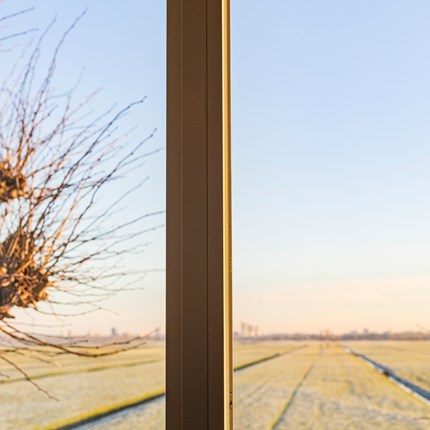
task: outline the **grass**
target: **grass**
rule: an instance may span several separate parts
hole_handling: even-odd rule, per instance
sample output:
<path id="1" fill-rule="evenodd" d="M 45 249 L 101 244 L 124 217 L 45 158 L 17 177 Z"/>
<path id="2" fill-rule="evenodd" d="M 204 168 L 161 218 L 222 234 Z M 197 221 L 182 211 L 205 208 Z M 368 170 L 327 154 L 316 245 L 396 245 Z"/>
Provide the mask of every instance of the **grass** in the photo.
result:
<path id="1" fill-rule="evenodd" d="M 331 428 L 329 430 L 358 429 L 398 430 L 408 428 L 427 430 L 430 419 L 430 408 L 399 388 L 336 344 L 323 344 L 309 342 L 307 348 L 296 342 L 244 342 L 235 348 L 235 430 L 242 430 Z M 55 429 L 72 429 L 76 426 L 140 404 L 149 403 L 143 408 L 136 408 L 129 414 L 121 414 L 97 424 L 97 428 L 108 429 L 114 421 L 116 430 L 136 428 L 163 429 L 165 401 L 149 402 L 164 395 L 164 347 L 160 346 L 99 361 L 70 359 L 63 362 L 64 370 L 48 372 L 45 366 L 35 366 L 25 362 L 33 375 L 38 375 L 42 386 L 55 396 L 60 398 L 60 402 L 50 401 L 26 382 L 20 381 L 0 385 L 0 401 L 2 405 L 2 430 Z M 419 342 L 411 343 L 361 343 L 350 347 L 377 361 L 425 379 L 430 372 L 430 362 L 425 359 L 430 351 L 430 343 Z"/>
<path id="2" fill-rule="evenodd" d="M 268 430 L 272 428 L 272 424 L 284 409 L 286 401 L 291 398 L 295 388 L 299 385 L 305 373 L 315 358 L 315 352 L 319 349 L 312 345 L 305 348 L 297 349 L 289 354 L 285 354 L 276 359 L 261 363 L 235 375 L 234 390 L 234 418 L 235 429 L 251 429 Z"/>
<path id="3" fill-rule="evenodd" d="M 281 411 L 277 414 L 269 425 L 270 429 L 276 429 L 278 425 L 281 421 L 283 417 L 287 412 L 289 407 L 292 403 L 295 397 L 303 384 L 312 370 L 315 362 L 312 362 L 301 378 L 289 397 L 287 399 Z"/>
<path id="4" fill-rule="evenodd" d="M 32 429 L 36 423 L 39 428 L 48 428 L 62 421 L 73 421 L 109 410 L 114 407 L 139 400 L 151 393 L 158 392 L 164 387 L 164 346 L 159 348 L 143 349 L 138 352 L 129 352 L 104 360 L 84 359 L 64 360 L 65 370 L 59 374 L 52 374 L 37 381 L 40 385 L 60 401 L 52 401 L 25 381 L 18 381 L 6 384 L 0 384 L 0 401 L 2 405 L 2 430 Z M 46 370 L 46 366 L 31 367 L 31 374 L 41 374 L 42 370 Z M 125 364 L 143 362 L 145 364 L 129 366 Z M 148 360 L 155 360 L 150 363 L 144 361 Z"/>
<path id="5" fill-rule="evenodd" d="M 82 425 L 89 423 L 117 412 L 119 412 L 132 407 L 140 405 L 164 396 L 165 392 L 164 390 L 158 390 L 135 398 L 98 408 L 89 412 L 86 412 L 72 418 L 54 423 L 46 427 L 34 427 L 34 430 L 70 430 Z"/>
<path id="6" fill-rule="evenodd" d="M 293 400 L 276 425 L 276 430 L 295 429 L 306 429 L 314 425 L 318 428 L 329 428 L 333 430 L 353 429 L 362 430 L 378 428 L 380 430 L 428 429 L 428 424 L 430 417 L 430 408 L 409 394 L 400 389 L 390 382 L 384 375 L 380 374 L 360 360 L 347 352 L 340 346 L 336 344 L 329 344 L 324 349 L 321 355 L 317 357 L 314 366 L 296 394 Z"/>
<path id="7" fill-rule="evenodd" d="M 139 366 L 141 365 L 154 363 L 160 361 L 155 359 L 149 360 L 144 360 L 136 362 L 122 363 L 113 363 L 95 367 L 91 367 L 78 369 L 71 369 L 55 371 L 51 371 L 43 373 L 38 373 L 30 376 L 33 380 L 37 380 L 57 376 L 80 374 L 94 372 L 118 368 L 122 368 Z M 0 384 L 5 384 L 18 382 L 27 380 L 23 377 L 14 377 L 16 378 L 11 378 L 0 381 Z"/>
<path id="8" fill-rule="evenodd" d="M 288 349 L 283 351 L 284 352 L 279 352 L 253 360 L 244 363 L 240 365 L 235 366 L 234 369 L 235 372 L 246 369 L 255 365 L 257 365 L 271 360 L 282 356 L 293 352 L 304 347 L 303 345 L 292 349 Z"/>

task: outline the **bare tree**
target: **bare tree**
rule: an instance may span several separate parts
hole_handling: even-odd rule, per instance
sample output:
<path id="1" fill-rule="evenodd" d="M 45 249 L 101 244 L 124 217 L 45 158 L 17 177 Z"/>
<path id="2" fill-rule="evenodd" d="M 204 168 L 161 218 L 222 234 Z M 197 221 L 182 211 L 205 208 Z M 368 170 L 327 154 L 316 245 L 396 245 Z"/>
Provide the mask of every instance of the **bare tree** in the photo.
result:
<path id="1" fill-rule="evenodd" d="M 140 253 L 147 243 L 135 244 L 135 238 L 159 227 L 143 228 L 141 222 L 162 212 L 146 213 L 134 218 L 123 215 L 121 224 L 111 225 L 111 214 L 123 209 L 124 200 L 147 181 L 147 177 L 125 189 L 113 197 L 106 196 L 106 191 L 113 192 L 109 184 L 122 181 L 125 176 L 142 165 L 144 159 L 158 150 L 145 152 L 145 143 L 153 137 L 153 133 L 135 142 L 130 137 L 130 130 L 122 130 L 121 121 L 131 110 L 139 107 L 145 100 L 141 99 L 119 109 L 113 107 L 99 114 L 92 113 L 91 104 L 97 91 L 78 101 L 75 96 L 78 85 L 63 93 L 58 93 L 54 84 L 57 62 L 62 45 L 81 17 L 78 17 L 61 38 L 41 79 L 39 62 L 43 42 L 49 32 L 50 26 L 24 53 L 5 80 L 0 90 L 0 332 L 11 341 L 11 346 L 0 353 L 0 359 L 15 367 L 33 384 L 37 385 L 9 356 L 28 354 L 44 361 L 65 353 L 83 356 L 97 356 L 111 354 L 140 345 L 141 339 L 131 339 L 102 348 L 67 339 L 53 339 L 19 328 L 14 319 L 14 308 L 31 308 L 43 313 L 60 314 L 56 309 L 56 305 L 86 305 L 85 309 L 73 313 L 78 315 L 102 308 L 100 302 L 118 292 L 117 280 L 125 278 L 131 287 L 145 275 L 145 271 L 124 270 L 123 259 L 132 253 Z M 51 311 L 40 310 L 38 306 L 42 302 L 49 304 Z M 9 19 L 23 11 L 0 19 Z M 26 31 L 9 35 L 26 34 Z"/>

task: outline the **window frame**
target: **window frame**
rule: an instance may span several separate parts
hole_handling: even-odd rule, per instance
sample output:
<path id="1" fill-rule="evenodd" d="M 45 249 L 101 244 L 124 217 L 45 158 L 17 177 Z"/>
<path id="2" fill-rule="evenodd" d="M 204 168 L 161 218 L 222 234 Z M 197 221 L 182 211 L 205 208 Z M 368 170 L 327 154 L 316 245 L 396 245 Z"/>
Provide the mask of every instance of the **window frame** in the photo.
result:
<path id="1" fill-rule="evenodd" d="M 231 201 L 230 110 L 230 0 L 167 0 L 167 173 L 166 302 L 166 426 L 168 430 L 233 429 L 232 349 L 232 324 Z"/>

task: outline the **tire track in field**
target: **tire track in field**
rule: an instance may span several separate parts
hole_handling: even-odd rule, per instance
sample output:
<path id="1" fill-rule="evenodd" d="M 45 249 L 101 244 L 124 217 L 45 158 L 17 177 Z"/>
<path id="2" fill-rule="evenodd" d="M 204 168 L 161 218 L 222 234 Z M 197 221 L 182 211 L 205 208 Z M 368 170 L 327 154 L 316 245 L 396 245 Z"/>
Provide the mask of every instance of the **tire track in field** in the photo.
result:
<path id="1" fill-rule="evenodd" d="M 305 372 L 295 387 L 291 395 L 287 400 L 284 406 L 279 414 L 273 421 L 270 428 L 273 430 L 275 430 L 284 418 L 293 402 L 297 394 L 303 385 L 306 381 L 313 369 L 317 361 L 323 353 L 324 348 L 322 346 L 318 355 Z"/>
<path id="2" fill-rule="evenodd" d="M 41 379 L 60 376 L 76 374 L 89 373 L 96 372 L 113 369 L 120 368 L 134 367 L 143 365 L 156 363 L 161 361 L 161 359 L 154 359 L 150 360 L 147 360 L 135 362 L 122 363 L 118 363 L 102 365 L 95 367 L 91 367 L 78 369 L 74 369 L 59 371 L 48 372 L 29 376 L 32 380 Z M 13 378 L 7 379 L 0 381 L 0 385 L 12 383 L 25 381 L 27 379 L 24 377 L 17 377 Z"/>
<path id="3" fill-rule="evenodd" d="M 248 369 L 255 365 L 262 364 L 270 360 L 277 358 L 281 358 L 288 355 L 292 354 L 298 351 L 308 347 L 307 345 L 302 345 L 298 347 L 283 353 L 279 353 L 276 355 L 270 356 L 265 359 L 261 359 L 254 361 L 256 362 L 251 362 L 244 366 L 239 366 L 234 369 L 234 373 L 239 371 Z M 263 378 L 259 379 L 259 380 L 255 387 L 252 391 L 252 395 L 255 396 L 265 389 L 267 385 L 274 377 L 269 373 Z M 242 396 L 234 395 L 234 403 L 240 402 L 243 398 L 243 394 Z M 249 393 L 244 396 L 248 397 Z"/>
<path id="4" fill-rule="evenodd" d="M 299 350 L 307 347 L 307 345 L 302 345 L 300 346 L 295 348 L 291 350 L 286 351 L 282 353 L 276 353 L 272 355 L 263 357 L 259 359 L 242 364 L 235 367 L 234 368 L 234 372 L 238 372 L 249 368 L 256 365 L 278 358 L 288 355 Z"/>

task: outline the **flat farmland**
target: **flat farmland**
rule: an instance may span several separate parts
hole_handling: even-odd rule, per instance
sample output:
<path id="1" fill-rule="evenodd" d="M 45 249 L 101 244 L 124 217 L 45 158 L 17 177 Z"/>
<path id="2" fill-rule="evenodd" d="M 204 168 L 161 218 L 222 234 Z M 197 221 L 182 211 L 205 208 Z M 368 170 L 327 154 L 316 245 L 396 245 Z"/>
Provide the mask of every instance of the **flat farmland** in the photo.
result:
<path id="1" fill-rule="evenodd" d="M 45 429 L 69 419 L 77 418 L 92 411 L 101 410 L 108 406 L 149 393 L 156 392 L 164 387 L 164 346 L 149 346 L 138 350 L 130 351 L 113 356 L 95 359 L 90 359 L 75 357 L 65 357 L 59 361 L 56 367 L 42 363 L 37 364 L 17 361 L 28 373 L 40 387 L 47 391 L 55 400 L 49 398 L 26 381 L 13 369 L 4 364 L 1 368 L 2 373 L 9 375 L 9 379 L 2 378 L 0 385 L 1 419 L 1 429 Z"/>
<path id="2" fill-rule="evenodd" d="M 235 429 L 334 429 L 430 429 L 430 407 L 394 384 L 338 344 L 286 342 L 248 342 L 235 345 L 234 364 L 239 369 L 235 373 Z M 73 357 L 63 357 L 56 367 L 23 359 L 20 363 L 39 385 L 59 400 L 49 399 L 27 382 L 12 368 L 2 365 L 1 372 L 9 374 L 9 379 L 3 378 L 0 384 L 0 395 L 2 418 L 1 429 L 54 429 L 61 423 L 78 419 L 146 395 L 164 392 L 164 344 L 150 344 L 140 349 L 101 359 L 80 359 Z M 412 358 L 429 356 L 428 344 L 420 342 L 403 343 L 387 345 L 381 342 L 349 344 L 354 350 L 388 366 L 393 365 L 383 358 L 395 357 L 400 368 L 424 379 L 430 371 L 430 360 L 426 367 L 424 358 Z M 144 404 L 80 427 L 82 429 L 130 429 L 139 428 L 159 430 L 164 428 L 164 397 L 159 397 Z M 407 359 L 407 350 L 412 351 L 411 358 Z M 415 364 L 419 370 L 411 369 Z"/>
<path id="3" fill-rule="evenodd" d="M 335 430 L 348 429 L 384 429 L 388 430 L 403 429 L 430 429 L 430 407 L 403 390 L 360 360 L 347 352 L 339 345 L 334 344 L 322 346 L 319 355 L 315 360 L 310 370 L 293 399 L 284 410 L 274 429 L 331 429 Z"/>
<path id="4" fill-rule="evenodd" d="M 0 362 L 0 370 L 3 375 L 0 379 L 0 410 L 2 414 L 1 430 L 12 429 L 44 429 L 100 411 L 146 395 L 163 392 L 165 384 L 165 344 L 150 344 L 141 348 L 110 356 L 94 359 L 65 356 L 55 359 L 55 366 L 26 357 L 6 355 L 26 371 L 42 389 L 46 390 L 55 400 L 49 398 L 27 382 L 23 376 L 13 367 L 4 362 Z M 297 347 L 294 343 L 247 343 L 235 350 L 235 365 L 243 365 L 260 359 L 270 354 L 284 353 Z M 164 404 L 159 402 L 149 406 L 144 418 L 145 427 L 162 428 L 164 420 Z"/>

